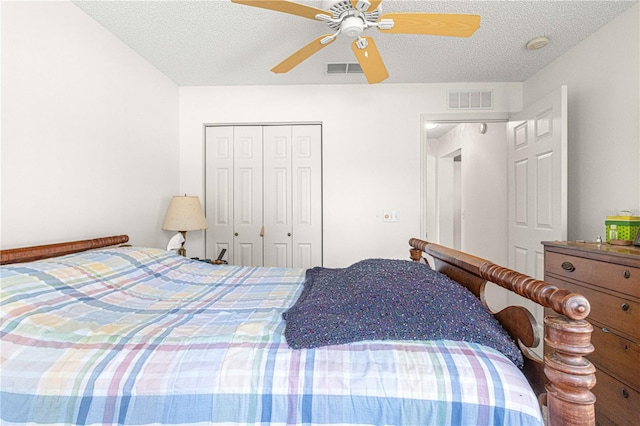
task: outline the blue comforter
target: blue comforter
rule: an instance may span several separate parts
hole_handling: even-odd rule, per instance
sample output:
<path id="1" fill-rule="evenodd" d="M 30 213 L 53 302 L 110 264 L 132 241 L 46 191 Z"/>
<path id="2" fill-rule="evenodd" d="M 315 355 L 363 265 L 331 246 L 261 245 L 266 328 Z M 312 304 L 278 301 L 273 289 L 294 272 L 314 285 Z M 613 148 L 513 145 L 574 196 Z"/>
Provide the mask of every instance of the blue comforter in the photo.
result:
<path id="1" fill-rule="evenodd" d="M 403 260 L 367 259 L 346 268 L 334 269 L 318 267 L 307 270 L 304 288 L 295 305 L 283 314 L 286 321 L 285 337 L 292 349 L 309 348 L 368 340 L 454 340 L 478 343 L 497 349 L 521 368 L 523 364 L 522 355 L 515 343 L 497 321 L 471 292 L 446 276 L 421 264 Z"/>

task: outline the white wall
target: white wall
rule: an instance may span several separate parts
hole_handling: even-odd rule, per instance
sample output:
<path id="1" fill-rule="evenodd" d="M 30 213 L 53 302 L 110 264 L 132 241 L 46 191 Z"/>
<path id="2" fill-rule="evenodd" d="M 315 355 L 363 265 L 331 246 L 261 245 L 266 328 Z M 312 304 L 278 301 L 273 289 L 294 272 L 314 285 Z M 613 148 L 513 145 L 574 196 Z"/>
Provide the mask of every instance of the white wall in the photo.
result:
<path id="1" fill-rule="evenodd" d="M 6 248 L 127 233 L 134 244 L 164 247 L 171 234 L 160 229 L 170 198 L 179 190 L 178 87 L 70 2 L 8 2 L 2 1 L 2 34 L 1 227 L 2 247 Z"/>
<path id="2" fill-rule="evenodd" d="M 636 214 L 640 213 L 640 106 L 640 69 L 639 65 L 640 49 L 640 5 L 637 4 L 628 11 L 616 18 L 554 62 L 523 83 L 525 107 L 544 94 L 564 84 L 568 86 L 569 107 L 568 156 L 569 167 L 568 180 L 569 197 L 568 202 L 568 238 L 594 240 L 597 235 L 605 236 L 604 218 L 622 209 L 630 209 Z"/>
<path id="3" fill-rule="evenodd" d="M 204 196 L 203 163 L 203 123 L 220 123 L 323 122 L 323 159 L 324 265 L 334 267 L 345 266 L 367 257 L 408 258 L 408 239 L 419 235 L 421 223 L 420 213 L 421 113 L 445 113 L 446 89 L 494 89 L 495 112 L 511 112 L 521 110 L 521 83 L 479 83 L 475 84 L 391 85 L 280 86 L 214 87 L 181 87 L 180 92 L 181 192 Z M 193 256 L 204 256 L 204 233 L 189 233 L 186 250 Z M 397 210 L 401 220 L 397 223 L 382 223 L 382 210 Z"/>

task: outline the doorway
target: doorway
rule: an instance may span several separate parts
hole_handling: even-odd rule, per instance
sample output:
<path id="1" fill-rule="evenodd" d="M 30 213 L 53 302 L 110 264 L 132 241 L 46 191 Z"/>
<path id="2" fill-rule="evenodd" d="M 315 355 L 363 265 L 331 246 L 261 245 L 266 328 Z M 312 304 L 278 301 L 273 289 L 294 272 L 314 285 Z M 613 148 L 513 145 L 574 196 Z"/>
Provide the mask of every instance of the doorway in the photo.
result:
<path id="1" fill-rule="evenodd" d="M 455 248 L 503 264 L 507 263 L 507 231 L 505 226 L 507 210 L 507 165 L 506 116 L 486 113 L 473 116 L 465 115 L 465 120 L 454 120 L 450 117 L 422 115 L 422 199 L 422 219 L 421 228 L 423 237 L 429 241 Z"/>
<path id="2" fill-rule="evenodd" d="M 498 119 L 486 115 L 474 119 L 458 120 L 435 120 L 430 116 L 423 117 L 423 154 L 422 161 L 423 203 L 424 213 L 422 217 L 426 239 L 431 242 L 454 248 L 492 261 L 498 264 L 506 265 L 508 261 L 508 238 L 507 219 L 508 187 L 506 119 Z M 493 285 L 488 285 L 486 294 L 489 305 L 493 310 L 499 310 L 508 305 L 506 292 Z M 432 125 L 427 129 L 427 123 Z"/>

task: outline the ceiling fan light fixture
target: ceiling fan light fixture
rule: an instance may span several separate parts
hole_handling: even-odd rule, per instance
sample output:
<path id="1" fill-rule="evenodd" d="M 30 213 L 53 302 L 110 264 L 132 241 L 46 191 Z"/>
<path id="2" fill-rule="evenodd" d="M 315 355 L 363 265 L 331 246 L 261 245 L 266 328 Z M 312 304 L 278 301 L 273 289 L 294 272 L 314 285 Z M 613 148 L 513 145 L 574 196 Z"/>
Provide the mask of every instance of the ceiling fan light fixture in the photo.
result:
<path id="1" fill-rule="evenodd" d="M 364 21 L 358 17 L 350 16 L 343 19 L 341 26 L 341 33 L 346 35 L 350 37 L 356 37 L 362 34 L 364 30 Z"/>
<path id="2" fill-rule="evenodd" d="M 540 36 L 542 37 L 537 37 L 529 41 L 526 46 L 527 50 L 532 51 L 537 50 L 543 48 L 548 45 L 549 41 L 549 39 L 545 36 Z"/>

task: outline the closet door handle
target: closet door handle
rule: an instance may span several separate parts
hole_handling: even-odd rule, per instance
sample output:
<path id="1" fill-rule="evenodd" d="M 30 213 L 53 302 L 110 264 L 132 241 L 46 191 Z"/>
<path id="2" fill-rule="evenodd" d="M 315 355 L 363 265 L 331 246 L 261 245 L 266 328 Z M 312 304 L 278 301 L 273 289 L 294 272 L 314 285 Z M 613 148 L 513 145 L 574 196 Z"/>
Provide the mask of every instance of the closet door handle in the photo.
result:
<path id="1" fill-rule="evenodd" d="M 573 272 L 575 270 L 575 266 L 570 262 L 563 262 L 561 265 L 561 267 L 565 270 L 569 272 Z"/>
<path id="2" fill-rule="evenodd" d="M 235 234 L 234 232 L 234 236 L 236 236 L 236 237 L 240 235 L 236 232 Z"/>
<path id="3" fill-rule="evenodd" d="M 290 236 L 288 237 L 292 236 L 292 233 L 288 232 L 290 233 L 287 233 L 287 236 Z"/>

